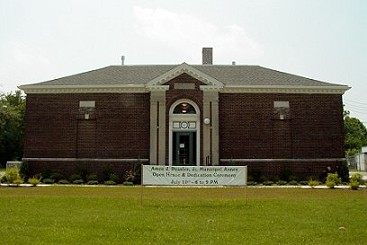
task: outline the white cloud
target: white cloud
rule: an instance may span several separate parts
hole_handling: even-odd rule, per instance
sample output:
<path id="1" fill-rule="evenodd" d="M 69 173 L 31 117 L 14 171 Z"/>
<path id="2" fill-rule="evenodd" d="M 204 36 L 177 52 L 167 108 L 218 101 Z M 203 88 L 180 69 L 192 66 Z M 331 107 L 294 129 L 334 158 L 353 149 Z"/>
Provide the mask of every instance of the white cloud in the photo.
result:
<path id="1" fill-rule="evenodd" d="M 183 13 L 177 13 L 161 8 L 152 9 L 134 6 L 134 14 L 137 21 L 136 26 L 136 32 L 145 39 L 160 45 L 164 44 L 168 48 L 185 53 L 192 51 L 197 52 L 201 47 L 214 46 L 214 62 L 229 62 L 233 59 L 242 60 L 251 60 L 259 58 L 263 55 L 262 47 L 240 26 L 235 24 L 228 26 L 219 26 L 206 21 L 191 15 Z"/>
<path id="2" fill-rule="evenodd" d="M 1 48 L 0 64 L 3 64 L 0 68 L 0 91 L 14 91 L 16 87 L 22 84 L 27 83 L 33 80 L 38 78 L 39 72 L 43 72 L 50 67 L 50 63 L 47 57 L 38 49 L 26 44 L 22 42 L 13 40 L 14 41 L 9 42 Z"/>

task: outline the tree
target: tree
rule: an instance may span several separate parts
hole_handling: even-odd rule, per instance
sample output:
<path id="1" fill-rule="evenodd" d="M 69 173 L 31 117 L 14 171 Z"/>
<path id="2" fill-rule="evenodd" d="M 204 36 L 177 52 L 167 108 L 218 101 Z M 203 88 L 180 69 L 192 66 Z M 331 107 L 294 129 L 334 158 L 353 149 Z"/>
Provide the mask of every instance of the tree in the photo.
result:
<path id="1" fill-rule="evenodd" d="M 345 143 L 344 143 L 346 154 L 349 155 L 355 155 L 356 153 L 360 153 L 362 145 L 363 146 L 367 146 L 367 129 L 359 119 L 352 117 L 350 117 L 350 113 L 346 110 L 344 113 L 344 123 Z"/>
<path id="2" fill-rule="evenodd" d="M 0 94 L 0 164 L 3 165 L 10 160 L 21 160 L 23 153 L 24 127 L 25 103 L 25 98 L 21 91 L 17 89 L 17 91 L 6 94 Z"/>

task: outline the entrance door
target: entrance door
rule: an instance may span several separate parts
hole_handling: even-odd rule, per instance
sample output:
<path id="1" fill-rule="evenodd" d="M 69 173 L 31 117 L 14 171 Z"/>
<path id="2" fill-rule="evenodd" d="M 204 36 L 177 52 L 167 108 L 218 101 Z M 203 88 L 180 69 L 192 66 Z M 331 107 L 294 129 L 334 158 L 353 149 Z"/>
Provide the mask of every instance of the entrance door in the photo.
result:
<path id="1" fill-rule="evenodd" d="M 196 165 L 196 132 L 173 132 L 173 165 L 180 166 L 192 166 Z"/>

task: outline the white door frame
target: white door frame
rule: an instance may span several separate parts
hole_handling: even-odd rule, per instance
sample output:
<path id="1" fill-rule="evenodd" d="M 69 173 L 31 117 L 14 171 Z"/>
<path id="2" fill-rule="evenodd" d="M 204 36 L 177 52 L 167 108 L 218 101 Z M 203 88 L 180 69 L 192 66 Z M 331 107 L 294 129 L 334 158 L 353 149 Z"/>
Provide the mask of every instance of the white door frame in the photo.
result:
<path id="1" fill-rule="evenodd" d="M 173 132 L 196 132 L 196 157 L 195 161 L 197 166 L 200 166 L 200 145 L 201 147 L 200 140 L 200 110 L 196 103 L 189 99 L 179 99 L 172 104 L 169 111 L 169 143 L 168 147 L 169 155 L 169 165 L 172 166 L 173 160 Z M 176 106 L 184 102 L 188 103 L 194 107 L 196 111 L 196 114 L 173 114 L 173 111 Z M 193 124 L 185 124 L 184 123 L 185 127 L 176 127 L 177 122 L 185 122 Z M 195 129 L 194 127 L 193 123 L 195 123 Z M 173 125 L 176 121 L 175 126 Z"/>

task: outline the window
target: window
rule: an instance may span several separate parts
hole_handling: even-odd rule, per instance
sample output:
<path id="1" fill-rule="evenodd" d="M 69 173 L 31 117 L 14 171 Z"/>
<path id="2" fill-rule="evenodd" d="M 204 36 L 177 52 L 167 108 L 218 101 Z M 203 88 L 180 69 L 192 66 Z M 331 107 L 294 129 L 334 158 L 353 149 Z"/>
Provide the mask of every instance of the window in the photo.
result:
<path id="1" fill-rule="evenodd" d="M 95 119 L 95 101 L 79 101 L 79 113 L 78 118 L 81 119 L 87 119 L 85 120 L 91 119 Z"/>
<path id="2" fill-rule="evenodd" d="M 196 114 L 196 111 L 194 107 L 190 104 L 186 102 L 184 102 L 179 104 L 174 108 L 173 113 L 174 114 Z"/>
<path id="3" fill-rule="evenodd" d="M 289 106 L 289 101 L 274 101 L 274 115 L 275 119 L 279 119 L 282 120 L 286 119 L 290 119 L 290 114 L 289 110 L 290 104 Z"/>

